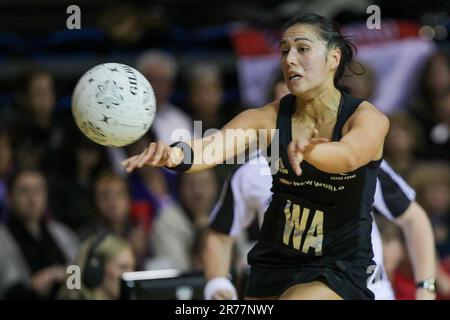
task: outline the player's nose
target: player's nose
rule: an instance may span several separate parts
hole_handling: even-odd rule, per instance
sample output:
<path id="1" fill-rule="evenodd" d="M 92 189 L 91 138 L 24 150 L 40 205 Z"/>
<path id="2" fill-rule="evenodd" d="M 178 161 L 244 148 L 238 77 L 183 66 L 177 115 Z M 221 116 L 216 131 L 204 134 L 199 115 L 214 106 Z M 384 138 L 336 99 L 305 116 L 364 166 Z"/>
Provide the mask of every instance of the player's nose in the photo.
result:
<path id="1" fill-rule="evenodd" d="M 286 62 L 288 66 L 294 66 L 298 65 L 298 56 L 296 54 L 295 50 L 290 49 L 288 53 L 286 58 Z"/>

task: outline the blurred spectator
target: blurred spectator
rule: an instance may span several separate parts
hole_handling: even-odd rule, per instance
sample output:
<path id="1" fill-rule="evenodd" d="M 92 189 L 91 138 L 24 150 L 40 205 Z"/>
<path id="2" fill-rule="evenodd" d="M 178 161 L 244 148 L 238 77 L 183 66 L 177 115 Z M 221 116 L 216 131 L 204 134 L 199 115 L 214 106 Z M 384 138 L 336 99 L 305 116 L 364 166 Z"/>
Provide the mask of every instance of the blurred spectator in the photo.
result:
<path id="1" fill-rule="evenodd" d="M 131 46 L 139 41 L 144 37 L 145 29 L 143 22 L 143 17 L 139 8 L 129 3 L 114 3 L 105 9 L 102 13 L 99 20 L 99 24 L 106 32 L 113 42 L 123 45 Z"/>
<path id="2" fill-rule="evenodd" d="M 126 272 L 131 272 L 135 270 L 135 258 L 130 246 L 127 241 L 117 236 L 107 233 L 91 237 L 83 243 L 77 256 L 77 265 L 80 266 L 82 278 L 81 285 L 81 289 L 71 289 L 65 288 L 60 291 L 58 295 L 58 299 L 79 300 L 116 300 L 120 298 L 120 283 L 122 274 Z"/>
<path id="3" fill-rule="evenodd" d="M 407 175 L 411 168 L 416 162 L 416 157 L 422 154 L 424 145 L 424 140 L 422 135 L 420 126 L 415 122 L 413 117 L 403 111 L 390 116 L 390 128 L 386 138 L 383 157 L 390 163 L 392 167 L 402 175 Z"/>
<path id="4" fill-rule="evenodd" d="M 74 167 L 71 173 L 73 181 L 80 186 L 86 188 L 93 184 L 95 178 L 102 170 L 107 168 L 109 164 L 106 158 L 106 155 L 104 151 L 104 147 L 93 142 L 85 137 L 80 135 L 79 140 L 75 147 L 74 163 Z"/>
<path id="5" fill-rule="evenodd" d="M 214 170 L 207 170 L 201 172 L 181 174 L 179 184 L 180 200 L 183 207 L 188 216 L 196 228 L 203 228 L 208 226 L 209 215 L 213 208 L 218 194 L 218 187 L 216 175 Z"/>
<path id="6" fill-rule="evenodd" d="M 67 169 L 63 178 L 59 176 L 53 175 L 49 180 L 51 191 L 49 198 L 51 208 L 58 214 L 57 218 L 73 229 L 77 231 L 87 223 L 94 219 L 94 208 L 92 196 L 92 188 L 94 180 L 102 170 L 110 168 L 110 165 L 105 148 L 91 141 L 80 133 L 71 146 L 71 161 L 67 165 Z"/>
<path id="7" fill-rule="evenodd" d="M 169 264 L 164 267 L 174 267 L 183 271 L 191 270 L 193 267 L 192 263 L 196 261 L 191 255 L 196 237 L 199 231 L 203 229 L 207 226 L 209 215 L 212 209 L 216 199 L 218 189 L 216 176 L 213 170 L 208 170 L 200 172 L 181 174 L 179 184 L 180 199 L 181 205 L 184 210 L 169 210 L 160 214 L 154 225 L 151 235 L 151 243 L 154 254 L 158 257 L 165 257 Z"/>
<path id="8" fill-rule="evenodd" d="M 11 211 L 10 218 L 6 225 L 0 227 L 0 296 L 13 299 L 49 299 L 54 298 L 57 291 L 66 276 L 65 265 L 74 260 L 78 245 L 78 238 L 67 228 L 58 222 L 46 219 L 45 214 L 47 207 L 47 188 L 45 178 L 39 171 L 31 170 L 21 170 L 11 175 L 8 181 L 8 200 Z"/>
<path id="9" fill-rule="evenodd" d="M 132 200 L 132 215 L 139 219 L 145 219 L 146 229 L 151 229 L 156 218 L 166 209 L 168 204 L 174 201 L 174 195 L 171 184 L 175 184 L 175 175 L 171 172 L 162 168 L 158 168 L 149 166 L 145 166 L 130 174 L 128 178 L 129 182 Z M 150 141 L 156 141 L 151 130 L 146 135 L 134 143 L 126 147 L 126 150 L 129 155 L 135 154 L 149 145 Z"/>
<path id="10" fill-rule="evenodd" d="M 423 128 L 428 143 L 434 140 L 431 134 L 434 127 L 442 120 L 438 114 L 438 105 L 440 101 L 447 93 L 450 87 L 450 64 L 449 57 L 442 51 L 438 51 L 428 59 L 424 66 L 420 79 L 419 88 L 419 94 L 411 109 L 412 113 Z"/>
<path id="11" fill-rule="evenodd" d="M 423 207 L 429 215 L 434 229 L 438 252 L 441 258 L 450 255 L 450 165 L 445 162 L 425 162 L 415 166 L 408 178 L 410 185 L 417 191 L 417 200 Z"/>
<path id="12" fill-rule="evenodd" d="M 271 83 L 271 87 L 270 87 L 268 99 L 267 98 L 268 103 L 273 101 L 275 100 L 279 100 L 286 95 L 290 93 L 284 79 L 284 75 L 280 72 L 276 72 L 273 82 Z"/>
<path id="13" fill-rule="evenodd" d="M 150 50 L 141 54 L 136 63 L 136 67 L 149 81 L 154 89 L 157 106 L 157 112 L 152 126 L 158 139 L 169 144 L 181 139 L 178 135 L 173 138 L 176 140 L 172 140 L 172 134 L 177 129 L 184 129 L 192 135 L 193 131 L 193 123 L 189 116 L 187 115 L 176 106 L 170 103 L 170 97 L 174 89 L 177 73 L 177 64 L 175 59 L 168 53 L 158 50 Z"/>
<path id="14" fill-rule="evenodd" d="M 18 116 L 16 125 L 18 126 L 18 142 L 15 146 L 18 164 L 22 167 L 35 168 L 42 169 L 47 171 L 64 172 L 64 164 L 69 163 L 66 151 L 70 149 L 69 148 L 66 141 L 68 128 L 73 128 L 68 124 L 74 121 L 67 122 L 62 115 L 55 112 L 56 102 L 56 94 L 54 80 L 52 74 L 47 70 L 39 66 L 34 65 L 24 68 L 18 76 L 16 100 Z"/>
<path id="15" fill-rule="evenodd" d="M 97 214 L 97 220 L 87 225 L 80 232 L 82 240 L 90 236 L 107 232 L 123 237 L 129 240 L 134 253 L 136 255 L 139 266 L 143 262 L 148 254 L 147 237 L 147 231 L 145 227 L 145 221 L 133 221 L 130 214 L 131 201 L 128 187 L 125 179 L 111 172 L 106 171 L 100 174 L 94 185 L 93 192 Z"/>
<path id="16" fill-rule="evenodd" d="M 343 77 L 340 81 L 341 86 L 349 88 L 351 95 L 360 99 L 371 101 L 375 94 L 376 82 L 377 81 L 375 73 L 373 69 L 368 65 L 358 61 L 356 61 L 351 64 L 350 69 L 347 69 Z"/>
<path id="17" fill-rule="evenodd" d="M 219 66 L 215 63 L 203 61 L 199 61 L 190 66 L 187 71 L 187 84 L 188 94 L 187 99 L 188 107 L 194 120 L 202 122 L 202 133 L 208 129 L 220 129 L 231 119 L 233 111 L 230 106 L 224 106 L 224 91 Z"/>
<path id="18" fill-rule="evenodd" d="M 450 85 L 447 90 L 439 97 L 436 99 L 434 123 L 429 135 L 430 144 L 428 152 L 428 156 L 431 158 L 438 158 L 444 160 L 450 161 Z"/>
<path id="19" fill-rule="evenodd" d="M 5 221 L 7 212 L 6 211 L 7 190 L 6 185 L 6 179 L 12 168 L 13 162 L 13 156 L 10 137 L 8 128 L 0 125 L 0 223 Z"/>
<path id="20" fill-rule="evenodd" d="M 203 255 L 204 253 L 203 249 L 205 245 L 207 233 L 207 228 L 199 228 L 195 233 L 195 235 L 193 243 L 191 250 L 191 262 L 192 266 L 191 271 L 195 272 L 197 271 L 202 272 L 203 270 L 203 263 L 204 259 Z"/>
<path id="21" fill-rule="evenodd" d="M 140 3 L 139 5 L 131 3 L 114 2 L 106 7 L 102 12 L 99 18 L 98 25 L 105 31 L 112 43 L 113 49 L 122 49 L 127 51 L 151 47 L 160 47 L 164 45 L 169 37 L 169 28 L 166 14 L 162 6 L 155 6 L 151 7 Z"/>

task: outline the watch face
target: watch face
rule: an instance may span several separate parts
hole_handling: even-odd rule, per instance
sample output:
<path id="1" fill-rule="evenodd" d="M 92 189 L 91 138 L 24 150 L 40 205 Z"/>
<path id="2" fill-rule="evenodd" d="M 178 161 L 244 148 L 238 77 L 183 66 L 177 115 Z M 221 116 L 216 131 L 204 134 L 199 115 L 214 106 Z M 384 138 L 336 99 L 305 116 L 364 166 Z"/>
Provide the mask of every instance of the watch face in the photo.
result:
<path id="1" fill-rule="evenodd" d="M 431 278 L 417 283 L 417 288 L 422 288 L 432 293 L 435 293 L 436 291 L 436 280 L 433 278 Z"/>
<path id="2" fill-rule="evenodd" d="M 425 280 L 422 285 L 423 288 L 431 292 L 435 292 L 435 280 L 433 279 L 428 279 L 430 280 Z"/>

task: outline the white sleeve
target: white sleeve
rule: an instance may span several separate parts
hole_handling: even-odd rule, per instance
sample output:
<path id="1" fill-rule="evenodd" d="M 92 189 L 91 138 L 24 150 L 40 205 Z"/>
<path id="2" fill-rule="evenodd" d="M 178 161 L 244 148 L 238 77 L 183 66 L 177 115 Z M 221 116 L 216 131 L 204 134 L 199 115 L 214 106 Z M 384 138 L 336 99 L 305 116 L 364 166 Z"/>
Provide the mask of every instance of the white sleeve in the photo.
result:
<path id="1" fill-rule="evenodd" d="M 415 199 L 416 193 L 405 181 L 405 180 L 394 171 L 384 159 L 380 166 L 377 181 L 376 190 L 374 198 L 374 206 L 377 212 L 381 213 L 388 219 L 393 220 L 403 214 Z"/>
<path id="2" fill-rule="evenodd" d="M 268 164 L 259 163 L 246 163 L 237 169 L 228 180 L 224 186 L 218 203 L 215 207 L 210 218 L 210 227 L 215 230 L 229 235 L 235 237 L 251 223 L 257 213 L 264 212 L 271 195 L 270 189 L 272 181 L 272 176 L 261 174 L 261 167 Z"/>

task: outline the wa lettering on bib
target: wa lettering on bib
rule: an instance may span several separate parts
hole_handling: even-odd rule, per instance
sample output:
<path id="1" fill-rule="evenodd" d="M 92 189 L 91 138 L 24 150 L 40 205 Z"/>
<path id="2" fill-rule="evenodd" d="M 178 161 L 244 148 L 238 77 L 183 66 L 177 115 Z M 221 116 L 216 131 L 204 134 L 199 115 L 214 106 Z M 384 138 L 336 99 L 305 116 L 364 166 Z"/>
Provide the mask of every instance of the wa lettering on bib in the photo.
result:
<path id="1" fill-rule="evenodd" d="M 282 243 L 290 248 L 298 251 L 306 255 L 323 256 L 324 240 L 326 236 L 326 231 L 330 230 L 334 224 L 336 211 L 334 207 L 330 207 L 318 206 L 314 204 L 302 201 L 297 203 L 291 198 L 285 198 L 285 203 L 283 211 L 284 215 L 284 227 L 282 235 Z"/>

